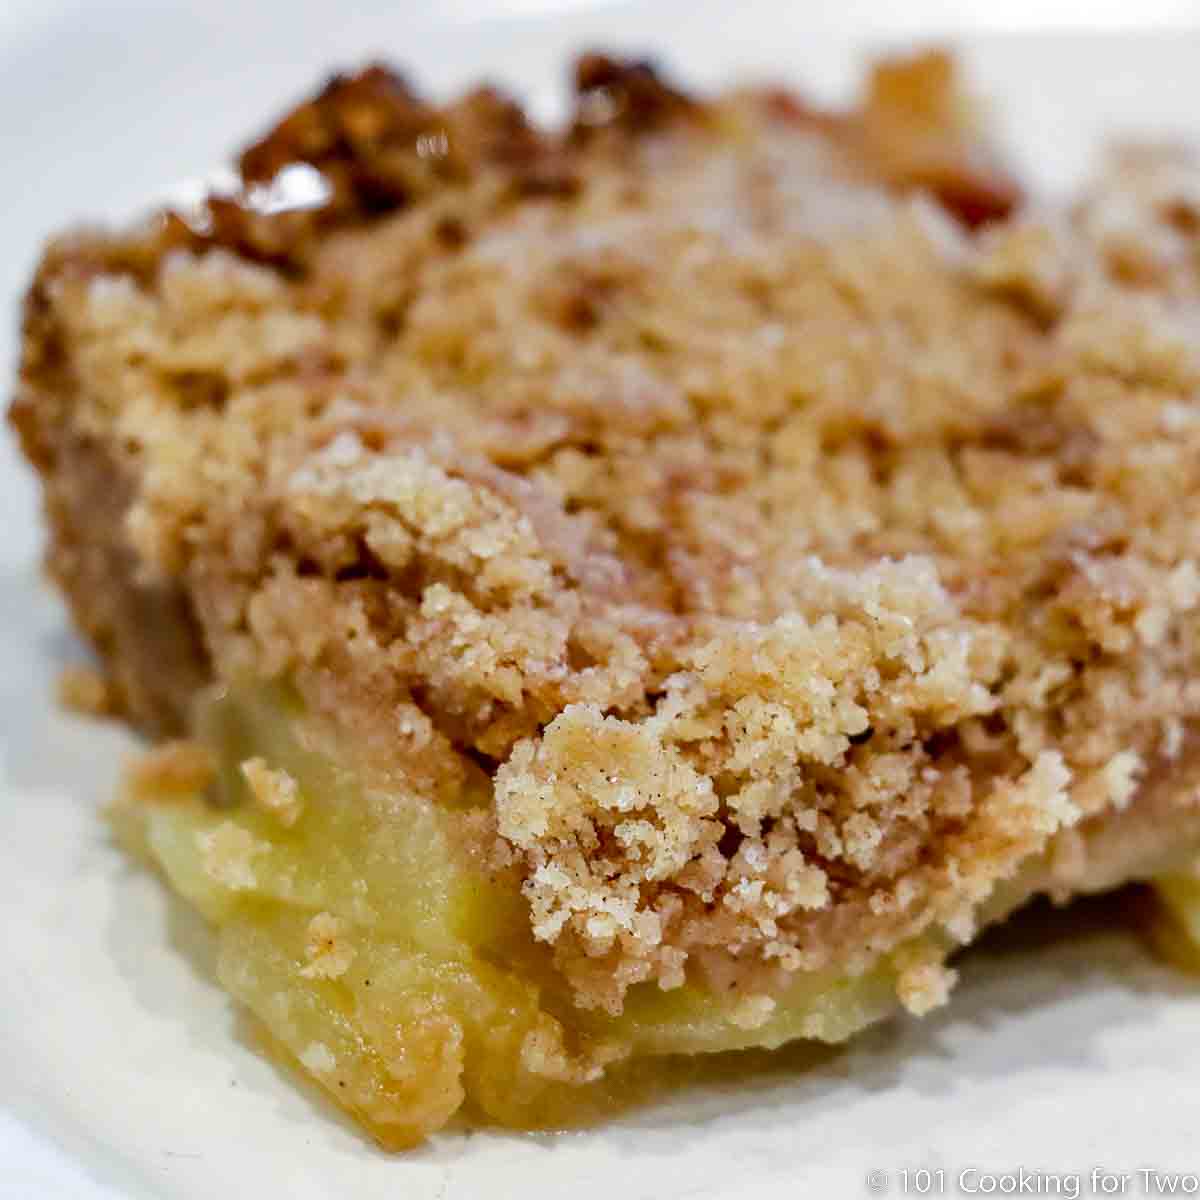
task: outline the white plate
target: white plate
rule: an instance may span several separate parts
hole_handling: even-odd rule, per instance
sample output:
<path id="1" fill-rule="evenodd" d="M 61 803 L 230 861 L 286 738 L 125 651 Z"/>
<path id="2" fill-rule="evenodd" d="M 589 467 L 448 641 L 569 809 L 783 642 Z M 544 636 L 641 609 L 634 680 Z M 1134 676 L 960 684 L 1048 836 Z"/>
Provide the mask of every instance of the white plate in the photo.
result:
<path id="1" fill-rule="evenodd" d="M 446 1133 L 413 1155 L 389 1157 L 251 1050 L 236 1013 L 209 977 L 205 931 L 150 878 L 129 867 L 111 847 L 96 814 L 129 744 L 122 732 L 59 715 L 50 704 L 54 671 L 74 651 L 60 609 L 36 584 L 34 488 L 7 442 L 0 451 L 0 1197 L 105 1197 L 405 1197 L 602 1197 L 617 1187 L 627 1200 L 758 1195 L 868 1196 L 868 1171 L 886 1172 L 878 1195 L 984 1193 L 990 1177 L 1040 1169 L 1043 1193 L 1094 1195 L 1093 1169 L 1128 1175 L 1122 1195 L 1153 1194 L 1143 1169 L 1200 1170 L 1194 1132 L 1200 1102 L 1200 990 L 1151 962 L 1128 936 L 1092 929 L 970 955 L 951 1009 L 922 1023 L 897 1021 L 807 1069 L 703 1088 L 595 1131 L 549 1136 Z M 999 19 L 1068 16 L 1068 4 L 907 5 L 880 24 L 866 0 L 851 0 L 821 14 L 767 6 L 663 5 L 484 20 L 466 3 L 434 20 L 381 3 L 330 13 L 314 0 L 277 5 L 10 2 L 0 8 L 0 290 L 12 306 L 43 234 L 78 215 L 119 215 L 212 164 L 331 65 L 387 53 L 439 91 L 483 72 L 517 84 L 539 111 L 549 110 L 568 54 L 586 43 L 657 50 L 691 80 L 766 71 L 807 79 L 825 96 L 846 89 L 864 32 L 893 39 L 939 13 L 962 32 Z M 1200 132 L 1200 39 L 1173 33 L 1162 37 L 957 39 L 1027 168 L 1056 189 L 1078 176 L 1102 129 Z M 1132 19 L 1168 16 L 1179 4 L 1141 4 Z M 1099 4 L 1092 19 L 1130 20 L 1125 7 Z M 0 341 L 0 366 L 11 360 L 13 340 Z"/>

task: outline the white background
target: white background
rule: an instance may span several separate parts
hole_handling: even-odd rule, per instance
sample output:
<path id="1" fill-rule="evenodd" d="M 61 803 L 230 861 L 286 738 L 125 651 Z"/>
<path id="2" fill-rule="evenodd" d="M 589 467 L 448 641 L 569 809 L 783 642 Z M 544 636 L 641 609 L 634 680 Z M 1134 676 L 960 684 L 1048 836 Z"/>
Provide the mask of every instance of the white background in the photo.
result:
<path id="1" fill-rule="evenodd" d="M 869 1167 L 888 1172 L 887 1195 L 901 1195 L 901 1168 L 944 1168 L 948 1188 L 961 1170 L 1200 1169 L 1200 989 L 1152 963 L 1129 936 L 1103 930 L 1110 910 L 1041 938 L 1002 942 L 968 959 L 953 1008 L 920 1024 L 900 1022 L 802 1070 L 799 1055 L 768 1077 L 704 1088 L 600 1130 L 552 1136 L 447 1133 L 414 1155 L 390 1159 L 257 1055 L 205 966 L 205 931 L 110 849 L 95 813 L 117 771 L 125 736 L 54 713 L 49 698 L 55 667 L 74 651 L 58 608 L 36 584 L 37 519 L 33 486 L 8 439 L 0 439 L 0 1198 L 292 1197 L 602 1197 L 831 1196 L 865 1196 Z M 0 302 L 0 366 L 11 371 L 18 296 L 46 233 L 80 217 L 115 219 L 207 170 L 331 67 L 387 55 L 438 92 L 486 72 L 520 91 L 539 113 L 553 111 L 569 53 L 587 44 L 658 52 L 691 81 L 766 71 L 805 80 L 821 95 L 845 94 L 868 47 L 937 33 L 960 44 L 1016 155 L 1050 192 L 1072 184 L 1107 129 L 1200 134 L 1200 39 L 1176 30 L 1149 35 L 1146 30 L 1188 20 L 1193 4 L 1020 2 L 815 5 L 454 3 L 433 11 L 393 4 L 126 3 L 0 0 Z M 1108 37 L 1044 32 L 1085 22 Z M 1125 1194 L 1145 1194 L 1135 1173 Z"/>

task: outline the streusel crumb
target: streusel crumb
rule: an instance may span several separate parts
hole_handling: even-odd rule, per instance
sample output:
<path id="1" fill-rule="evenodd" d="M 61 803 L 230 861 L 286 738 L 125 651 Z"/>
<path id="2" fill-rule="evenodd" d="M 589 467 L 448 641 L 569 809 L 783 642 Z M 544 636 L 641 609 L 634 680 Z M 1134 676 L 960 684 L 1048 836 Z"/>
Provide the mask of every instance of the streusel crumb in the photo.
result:
<path id="1" fill-rule="evenodd" d="M 57 699 L 62 706 L 78 713 L 90 716 L 110 716 L 115 707 L 111 688 L 104 674 L 92 667 L 80 666 L 68 666 L 60 672 L 57 682 Z"/>
<path id="2" fill-rule="evenodd" d="M 216 777 L 216 762 L 212 749 L 194 740 L 171 740 L 158 745 L 140 754 L 131 761 L 127 772 L 130 789 L 136 795 L 151 798 L 178 796 L 191 797 L 206 790 Z"/>
<path id="3" fill-rule="evenodd" d="M 286 827 L 291 827 L 299 820 L 304 808 L 303 796 L 295 779 L 285 770 L 271 767 L 261 757 L 255 757 L 243 761 L 239 767 L 256 803 L 264 810 L 272 814 Z"/>
<path id="4" fill-rule="evenodd" d="M 901 968 L 897 983 L 897 991 L 902 1004 L 912 1015 L 923 1016 L 947 1003 L 952 988 L 957 978 L 957 972 L 930 955 L 902 955 L 900 964 Z"/>
<path id="5" fill-rule="evenodd" d="M 345 921 L 328 912 L 322 912 L 314 916 L 308 924 L 306 950 L 307 963 L 299 973 L 307 978 L 335 979 L 345 974 L 354 959 L 356 952 Z"/>

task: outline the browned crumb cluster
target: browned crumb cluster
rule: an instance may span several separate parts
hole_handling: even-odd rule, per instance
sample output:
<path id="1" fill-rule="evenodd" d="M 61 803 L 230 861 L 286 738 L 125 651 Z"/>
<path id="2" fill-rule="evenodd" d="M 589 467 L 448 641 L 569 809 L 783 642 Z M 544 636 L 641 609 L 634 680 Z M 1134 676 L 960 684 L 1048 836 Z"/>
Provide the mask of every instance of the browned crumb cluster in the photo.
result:
<path id="1" fill-rule="evenodd" d="M 69 710 L 85 715 L 98 717 L 112 714 L 114 706 L 109 682 L 103 673 L 90 666 L 71 665 L 63 669 L 58 676 L 56 693 L 59 704 Z"/>
<path id="2" fill-rule="evenodd" d="M 493 90 L 435 109 L 382 69 L 336 81 L 240 160 L 249 191 L 123 237 L 76 235 L 51 247 L 29 301 L 17 426 L 47 481 L 52 567 L 110 667 L 116 696 L 143 726 L 171 730 L 206 677 L 285 677 L 408 790 L 439 804 L 470 786 L 495 789 L 485 837 L 523 873 L 534 935 L 551 944 L 580 1004 L 618 1012 L 632 983 L 740 980 L 746 1027 L 764 1022 L 788 973 L 834 965 L 855 968 L 934 924 L 969 938 L 973 910 L 1027 859 L 1047 855 L 1047 887 L 1086 887 L 1095 824 L 1137 802 L 1143 776 L 1185 754 L 1197 707 L 1200 475 L 1197 341 L 1200 168 L 1180 152 L 1130 152 L 1073 213 L 1010 212 L 1019 196 L 980 143 L 944 57 L 881 66 L 860 110 L 831 116 L 778 89 L 735 91 L 704 103 L 676 92 L 645 65 L 583 60 L 576 117 L 562 135 L 539 131 Z M 315 209 L 262 212 L 252 191 L 297 161 L 321 172 L 330 197 Z M 939 1003 L 952 979 L 936 961 L 913 961 L 901 975 L 902 998 L 916 1011 Z M 243 767 L 255 797 L 287 822 L 296 784 L 251 761 Z M 329 922 L 310 930 L 312 972 L 335 972 L 354 950 Z M 252 873 L 254 846 L 212 845 L 215 869 Z M 1167 805 L 1168 822 L 1189 821 L 1190 792 Z"/>
<path id="3" fill-rule="evenodd" d="M 128 782 L 133 795 L 142 798 L 164 798 L 192 796 L 205 790 L 214 780 L 216 769 L 213 751 L 197 742 L 185 740 L 167 740 L 136 756 L 128 766 Z"/>

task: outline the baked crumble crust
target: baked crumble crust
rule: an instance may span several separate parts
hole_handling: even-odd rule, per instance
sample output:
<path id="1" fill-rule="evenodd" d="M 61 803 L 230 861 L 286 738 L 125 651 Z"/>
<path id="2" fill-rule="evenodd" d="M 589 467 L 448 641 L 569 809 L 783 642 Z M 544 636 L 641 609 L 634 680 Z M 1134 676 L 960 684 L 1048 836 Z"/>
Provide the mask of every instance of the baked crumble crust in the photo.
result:
<path id="1" fill-rule="evenodd" d="M 748 1028 L 795 971 L 863 970 L 879 955 L 936 926 L 970 938 L 977 906 L 1030 859 L 1075 856 L 1048 887 L 1086 887 L 1092 830 L 1139 801 L 1139 782 L 1177 754 L 1196 714 L 1200 422 L 1196 421 L 1196 164 L 1183 153 L 1127 153 L 1073 213 L 1027 211 L 977 133 L 943 55 L 881 65 L 859 110 L 827 114 L 776 88 L 691 99 L 643 64 L 583 59 L 576 116 L 562 134 L 540 130 L 492 89 L 434 109 L 382 67 L 336 80 L 240 158 L 246 192 L 123 235 L 74 234 L 50 247 L 28 301 L 22 379 L 12 418 L 46 481 L 53 571 L 110 668 L 115 697 L 149 730 L 176 730 L 203 680 L 284 677 L 388 785 L 447 809 L 465 792 L 482 800 L 459 816 L 464 844 L 484 842 L 522 874 L 534 937 L 550 944 L 578 1005 L 618 1013 L 635 983 L 738 985 Z M 320 171 L 330 195 L 317 209 L 258 212 L 251 191 L 296 161 Z M 916 1012 L 942 1001 L 952 979 L 937 962 L 916 960 L 902 974 L 901 999 Z M 252 880 L 256 848 L 234 829 L 205 836 L 211 870 Z M 1163 802 L 1178 829 L 1194 818 L 1191 790 Z"/>

